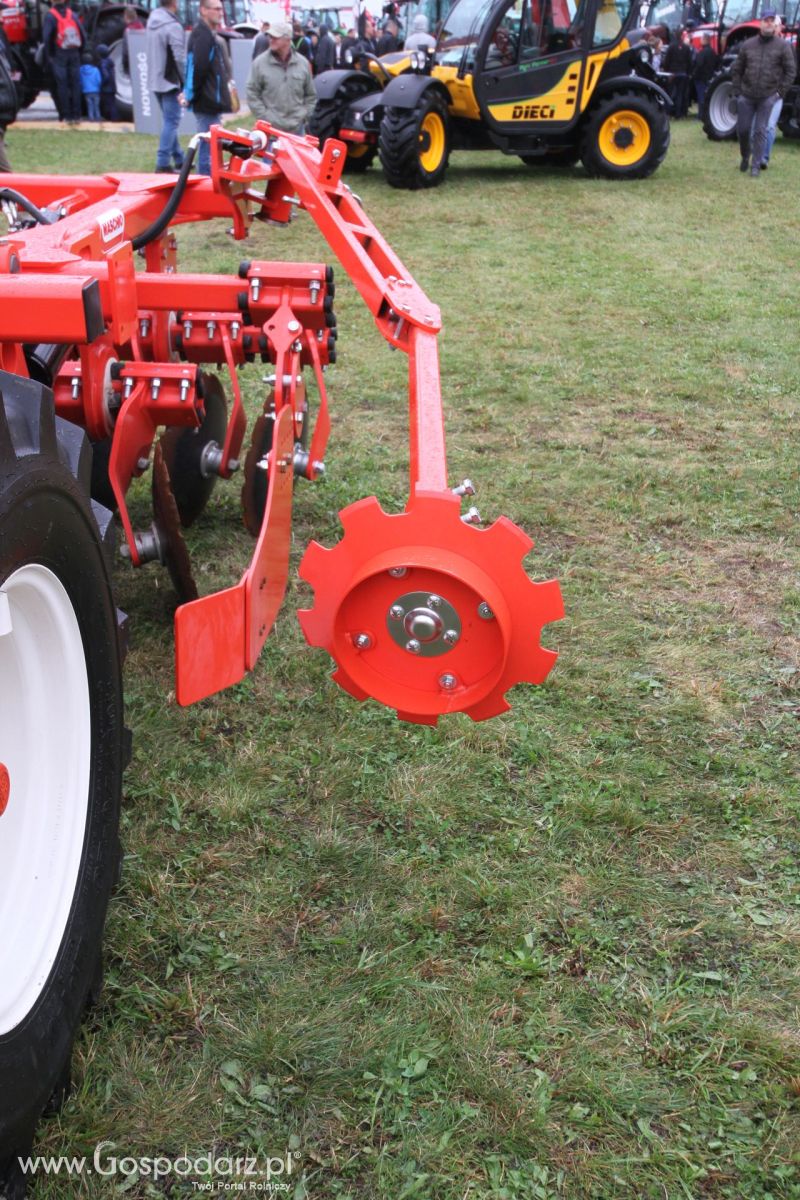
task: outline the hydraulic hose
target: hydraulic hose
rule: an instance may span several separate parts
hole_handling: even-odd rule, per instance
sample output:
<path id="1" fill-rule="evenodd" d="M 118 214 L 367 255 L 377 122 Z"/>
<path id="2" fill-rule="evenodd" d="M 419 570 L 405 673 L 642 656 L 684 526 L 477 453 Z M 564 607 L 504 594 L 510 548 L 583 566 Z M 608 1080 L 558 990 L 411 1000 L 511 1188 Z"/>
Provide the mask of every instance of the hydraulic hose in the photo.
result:
<path id="1" fill-rule="evenodd" d="M 193 139 L 184 158 L 183 164 L 169 198 L 163 210 L 152 224 L 132 239 L 133 250 L 137 250 L 145 246 L 160 236 L 168 226 L 181 201 L 194 160 L 197 148 L 197 141 Z"/>
<path id="2" fill-rule="evenodd" d="M 22 194 L 11 188 L 3 187 L 0 191 L 0 201 L 7 201 L 24 210 L 40 224 L 47 225 L 52 224 L 59 220 L 59 214 L 56 212 L 41 210 L 32 201 Z"/>

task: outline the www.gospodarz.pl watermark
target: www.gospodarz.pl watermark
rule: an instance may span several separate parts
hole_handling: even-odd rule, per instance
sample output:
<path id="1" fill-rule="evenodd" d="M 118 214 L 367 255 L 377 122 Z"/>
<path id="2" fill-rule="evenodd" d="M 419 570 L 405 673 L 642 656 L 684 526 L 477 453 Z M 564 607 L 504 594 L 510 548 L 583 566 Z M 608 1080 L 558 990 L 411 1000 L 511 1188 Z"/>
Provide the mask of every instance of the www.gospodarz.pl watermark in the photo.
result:
<path id="1" fill-rule="evenodd" d="M 134 1177 L 155 1181 L 171 1178 L 184 1179 L 196 1192 L 269 1194 L 277 1195 L 289 1193 L 298 1181 L 300 1155 L 290 1151 L 281 1156 L 262 1158 L 256 1155 L 225 1156 L 207 1152 L 197 1155 L 183 1154 L 174 1158 L 164 1155 L 136 1157 L 131 1155 L 117 1156 L 115 1142 L 106 1140 L 96 1145 L 92 1156 L 57 1157 L 33 1156 L 17 1159 L 22 1173 L 30 1177 L 38 1175 L 77 1177 L 92 1175 L 109 1178 L 120 1177 Z"/>

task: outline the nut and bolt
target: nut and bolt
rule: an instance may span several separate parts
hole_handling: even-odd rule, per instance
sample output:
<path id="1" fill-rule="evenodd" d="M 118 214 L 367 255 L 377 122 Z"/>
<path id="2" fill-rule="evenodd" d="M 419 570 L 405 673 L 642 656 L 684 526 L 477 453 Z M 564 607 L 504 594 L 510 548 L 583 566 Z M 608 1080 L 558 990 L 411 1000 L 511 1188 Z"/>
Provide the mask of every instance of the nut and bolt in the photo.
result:
<path id="1" fill-rule="evenodd" d="M 185 378 L 180 381 L 179 399 L 181 403 L 185 402 L 187 399 L 190 387 L 190 381 Z"/>
<path id="2" fill-rule="evenodd" d="M 141 318 L 139 325 L 139 333 L 140 337 L 147 337 L 150 331 L 150 320 L 147 318 Z"/>
<path id="3" fill-rule="evenodd" d="M 460 496 L 472 496 L 476 494 L 476 487 L 470 479 L 464 479 L 460 484 L 452 489 L 453 494 Z"/>
<path id="4" fill-rule="evenodd" d="M 294 333 L 298 332 L 301 328 L 300 323 L 296 320 L 290 320 L 287 325 L 288 332 Z"/>
<path id="5" fill-rule="evenodd" d="M 437 609 L 441 607 L 442 603 L 441 597 L 435 594 L 428 595 L 427 601 L 428 607 L 432 609 Z"/>
<path id="6" fill-rule="evenodd" d="M 459 639 L 459 632 L 453 629 L 448 629 L 442 634 L 442 639 L 446 644 L 451 646 L 456 644 Z"/>
<path id="7" fill-rule="evenodd" d="M 162 383 L 161 378 L 155 377 L 151 383 L 151 394 L 153 401 L 157 400 Z"/>
<path id="8" fill-rule="evenodd" d="M 216 330 L 216 322 L 213 320 L 209 320 L 207 323 L 207 335 L 209 340 L 212 340 L 214 338 Z"/>
<path id="9" fill-rule="evenodd" d="M 81 381 L 80 377 L 76 376 L 71 378 L 71 397 L 73 401 L 77 400 L 79 396 L 81 388 Z"/>
<path id="10" fill-rule="evenodd" d="M 467 513 L 462 515 L 461 518 L 462 522 L 469 525 L 478 525 L 482 523 L 482 519 L 479 510 L 474 506 L 469 509 Z"/>
<path id="11" fill-rule="evenodd" d="M 192 333 L 193 323 L 189 320 L 183 321 L 183 336 L 186 340 L 190 339 Z"/>
<path id="12" fill-rule="evenodd" d="M 355 647 L 359 650 L 368 650 L 372 645 L 372 638 L 366 633 L 363 632 L 356 635 L 353 640 Z"/>
<path id="13" fill-rule="evenodd" d="M 490 606 L 487 602 L 483 601 L 478 605 L 478 616 L 483 620 L 490 620 L 494 619 L 494 614 Z"/>
<path id="14" fill-rule="evenodd" d="M 403 578 L 408 572 L 408 567 L 396 567 L 394 568 L 390 568 L 388 572 L 391 577 L 398 578 Z"/>
<path id="15" fill-rule="evenodd" d="M 406 642 L 405 647 L 406 651 L 412 654 L 419 654 L 421 649 L 421 645 L 419 641 L 412 638 Z"/>
<path id="16" fill-rule="evenodd" d="M 439 684 L 442 689 L 447 691 L 455 689 L 459 683 L 455 675 L 449 674 L 444 674 L 439 677 Z"/>
<path id="17" fill-rule="evenodd" d="M 234 320 L 231 324 L 230 328 L 231 336 L 234 341 L 238 339 L 239 334 L 241 326 L 239 320 Z"/>
<path id="18" fill-rule="evenodd" d="M 253 302 L 258 302 L 260 292 L 261 282 L 259 278 L 254 278 L 251 282 L 251 290 Z"/>
<path id="19" fill-rule="evenodd" d="M 319 280 L 310 280 L 309 285 L 310 297 L 312 305 L 316 304 L 321 288 L 321 284 Z"/>
<path id="20" fill-rule="evenodd" d="M 393 620 L 402 620 L 405 615 L 405 611 L 401 605 L 393 605 L 389 611 L 389 617 Z"/>

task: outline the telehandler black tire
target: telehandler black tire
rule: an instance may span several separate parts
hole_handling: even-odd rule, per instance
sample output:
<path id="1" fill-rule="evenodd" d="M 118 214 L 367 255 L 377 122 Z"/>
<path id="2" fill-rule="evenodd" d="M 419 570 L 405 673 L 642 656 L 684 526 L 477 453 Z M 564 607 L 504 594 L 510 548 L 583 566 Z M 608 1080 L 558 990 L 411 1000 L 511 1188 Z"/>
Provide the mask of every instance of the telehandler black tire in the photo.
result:
<path id="1" fill-rule="evenodd" d="M 329 138 L 339 138 L 339 133 L 349 102 L 348 96 L 338 95 L 331 99 L 318 101 L 309 122 L 309 133 L 319 139 L 320 150 Z M 344 170 L 348 173 L 363 173 L 369 168 L 377 153 L 376 147 L 371 145 L 346 142 L 347 156 Z"/>
<path id="2" fill-rule="evenodd" d="M 39 1116 L 58 1107 L 68 1092 L 73 1041 L 85 1007 L 94 999 L 101 976 L 101 943 L 108 901 L 118 873 L 121 782 L 126 750 L 117 619 L 109 575 L 114 537 L 112 514 L 89 499 L 91 450 L 82 429 L 54 417 L 51 391 L 37 382 L 0 371 L 0 929 L 0 1197 L 23 1197 L 26 1179 L 17 1157 L 29 1153 Z"/>
<path id="3" fill-rule="evenodd" d="M 737 118 L 736 107 L 730 70 L 717 71 L 709 82 L 700 113 L 704 131 L 709 139 L 715 141 L 730 140 L 736 138 Z"/>
<path id="4" fill-rule="evenodd" d="M 379 141 L 379 155 L 386 180 L 393 187 L 413 190 L 437 186 L 442 180 L 448 164 L 451 145 L 450 125 L 446 102 L 442 96 L 432 91 L 426 91 L 413 109 L 391 107 L 386 109 L 380 128 Z"/>
<path id="5" fill-rule="evenodd" d="M 646 178 L 656 170 L 666 155 L 670 140 L 669 118 L 655 100 L 643 93 L 630 90 L 613 93 L 600 100 L 591 110 L 581 136 L 580 155 L 582 163 L 590 175 L 617 180 Z"/>

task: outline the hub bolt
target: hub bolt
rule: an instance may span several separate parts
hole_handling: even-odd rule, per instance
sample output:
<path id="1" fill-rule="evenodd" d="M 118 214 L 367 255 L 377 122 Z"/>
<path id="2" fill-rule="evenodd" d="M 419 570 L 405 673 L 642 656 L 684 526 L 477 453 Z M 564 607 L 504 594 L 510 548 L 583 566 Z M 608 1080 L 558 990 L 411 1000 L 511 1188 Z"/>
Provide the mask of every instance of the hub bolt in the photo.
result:
<path id="1" fill-rule="evenodd" d="M 421 645 L 419 641 L 415 639 L 411 639 L 406 642 L 405 649 L 412 654 L 419 654 L 421 649 Z"/>
<path id="2" fill-rule="evenodd" d="M 455 645 L 459 639 L 459 635 L 457 631 L 453 629 L 447 629 L 443 635 L 443 641 L 450 646 Z"/>
<path id="3" fill-rule="evenodd" d="M 443 674 L 439 679 L 439 684 L 442 689 L 447 691 L 455 689 L 458 683 L 456 676 L 449 674 Z"/>
<path id="4" fill-rule="evenodd" d="M 405 611 L 401 605 L 393 605 L 389 611 L 389 617 L 394 620 L 402 620 L 405 614 Z"/>
<path id="5" fill-rule="evenodd" d="M 428 606 L 433 609 L 437 609 L 441 607 L 442 601 L 441 597 L 437 595 L 433 594 L 428 596 L 427 602 Z"/>
<path id="6" fill-rule="evenodd" d="M 494 614 L 490 606 L 487 602 L 483 601 L 478 605 L 478 615 L 483 620 L 490 620 L 494 619 Z"/>
<path id="7" fill-rule="evenodd" d="M 396 578 L 401 578 L 405 576 L 408 572 L 408 568 L 404 567 L 389 568 L 389 575 Z"/>
<path id="8" fill-rule="evenodd" d="M 364 650 L 369 649 L 372 645 L 372 638 L 367 633 L 363 633 L 356 634 L 353 640 L 356 648 L 360 650 Z"/>

